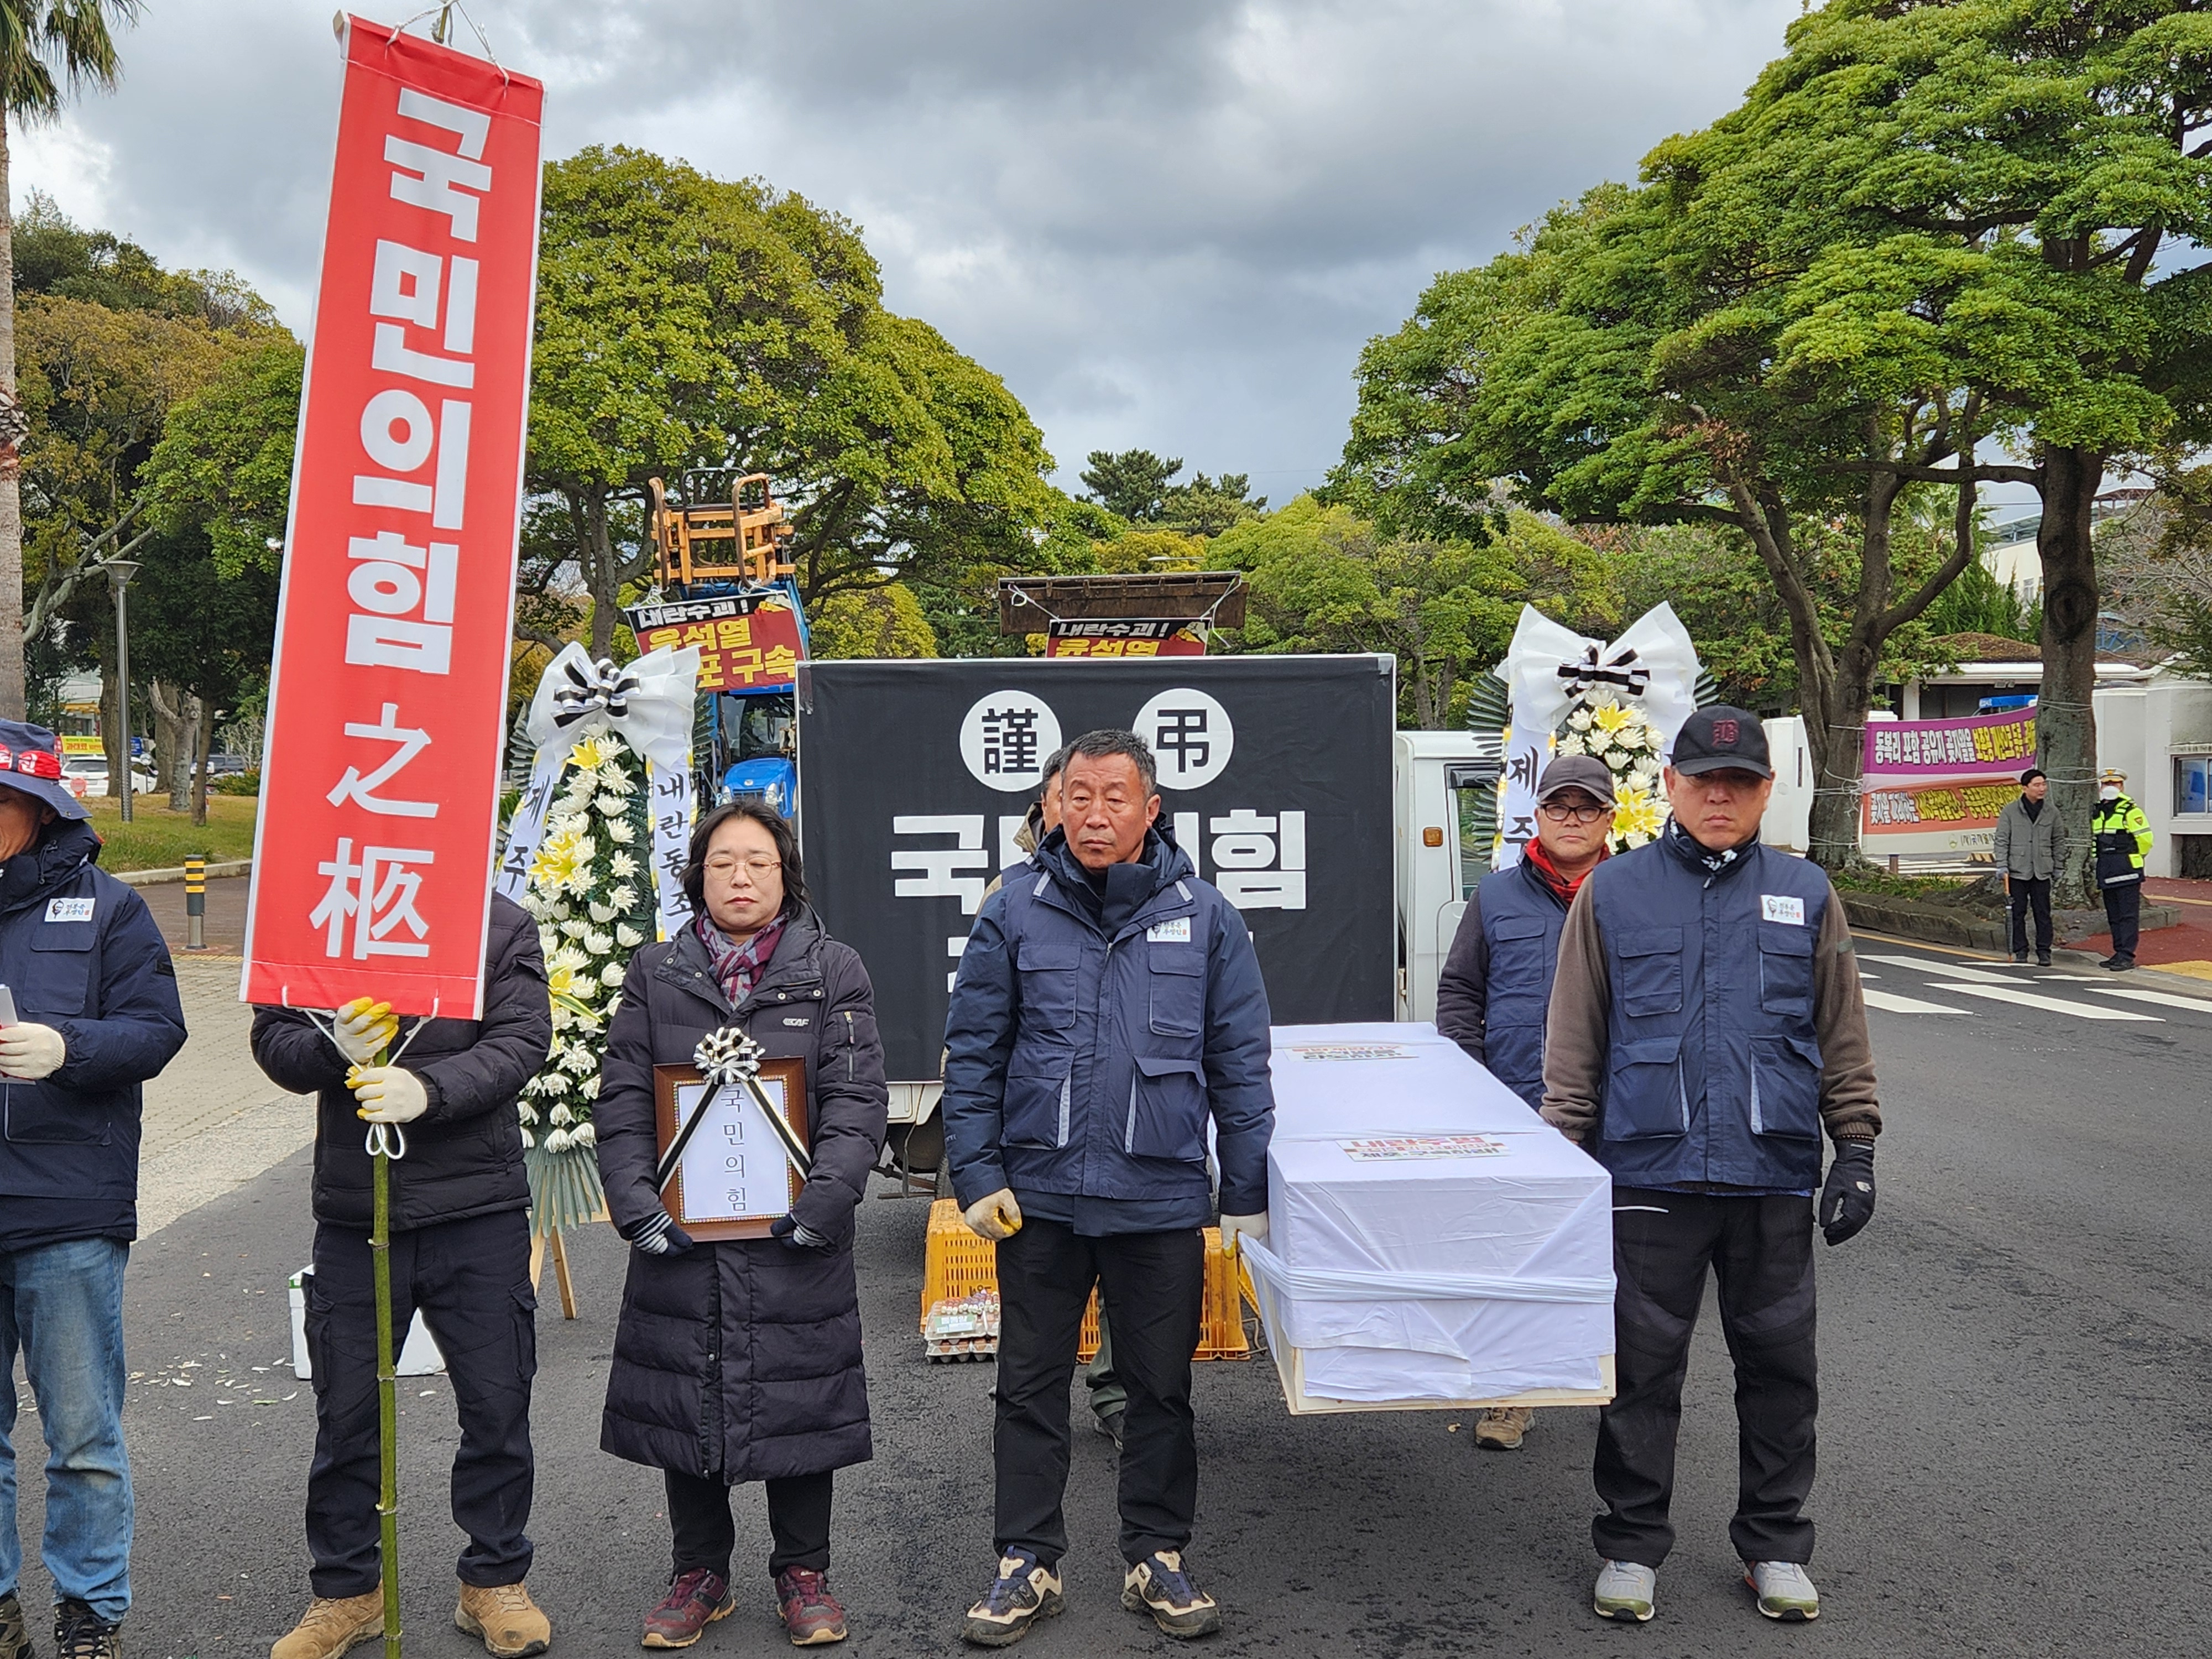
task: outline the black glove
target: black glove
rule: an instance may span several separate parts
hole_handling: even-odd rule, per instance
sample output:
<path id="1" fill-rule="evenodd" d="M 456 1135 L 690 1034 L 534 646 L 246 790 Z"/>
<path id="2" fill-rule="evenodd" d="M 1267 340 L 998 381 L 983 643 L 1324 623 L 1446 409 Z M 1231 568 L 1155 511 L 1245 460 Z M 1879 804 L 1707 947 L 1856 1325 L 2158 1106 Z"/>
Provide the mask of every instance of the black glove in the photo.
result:
<path id="1" fill-rule="evenodd" d="M 799 1222 L 793 1214 L 787 1213 L 771 1224 L 769 1236 L 779 1239 L 790 1248 L 826 1251 L 833 1248 L 833 1241 Z"/>
<path id="2" fill-rule="evenodd" d="M 665 1210 L 655 1209 L 641 1220 L 617 1230 L 640 1253 L 659 1257 L 684 1252 L 694 1247 L 695 1241 L 677 1225 Z"/>
<path id="3" fill-rule="evenodd" d="M 1826 1243 L 1832 1248 L 1855 1237 L 1869 1224 L 1875 1208 L 1873 1141 L 1855 1139 L 1838 1142 L 1818 1206 L 1820 1222 Z"/>

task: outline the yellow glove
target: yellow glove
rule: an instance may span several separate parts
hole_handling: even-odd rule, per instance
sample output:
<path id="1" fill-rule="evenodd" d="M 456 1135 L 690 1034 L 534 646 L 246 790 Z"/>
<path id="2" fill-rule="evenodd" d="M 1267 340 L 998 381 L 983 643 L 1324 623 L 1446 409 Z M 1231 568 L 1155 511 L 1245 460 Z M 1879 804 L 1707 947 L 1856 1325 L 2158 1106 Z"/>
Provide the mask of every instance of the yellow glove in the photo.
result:
<path id="1" fill-rule="evenodd" d="M 1012 1189 L 1002 1188 L 969 1206 L 964 1212 L 964 1221 L 970 1230 L 984 1239 L 995 1242 L 1009 1238 L 1021 1228 L 1024 1219 Z"/>
<path id="2" fill-rule="evenodd" d="M 333 1021 L 333 1035 L 348 1060 L 356 1066 L 368 1062 L 396 1038 L 398 1023 L 387 1003 L 361 996 L 337 1010 Z"/>
<path id="3" fill-rule="evenodd" d="M 348 1073 L 348 1085 L 356 1094 L 358 1116 L 366 1121 L 404 1124 L 420 1117 L 428 1108 L 427 1089 L 420 1079 L 409 1070 L 395 1066 L 356 1066 Z"/>

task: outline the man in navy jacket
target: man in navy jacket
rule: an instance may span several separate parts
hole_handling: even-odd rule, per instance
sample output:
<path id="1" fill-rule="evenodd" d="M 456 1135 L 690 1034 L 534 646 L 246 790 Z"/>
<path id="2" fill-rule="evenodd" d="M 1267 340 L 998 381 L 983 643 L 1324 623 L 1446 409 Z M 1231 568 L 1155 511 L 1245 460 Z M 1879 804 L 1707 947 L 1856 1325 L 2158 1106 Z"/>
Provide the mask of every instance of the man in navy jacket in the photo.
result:
<path id="1" fill-rule="evenodd" d="M 120 1419 L 126 1375 L 120 1313 L 125 1264 L 136 1236 L 142 1084 L 162 1071 L 186 1039 L 173 962 L 157 927 L 137 891 L 96 869 L 100 842 L 63 783 L 56 736 L 43 727 L 0 720 L 0 978 L 15 1002 L 15 1018 L 0 1029 L 0 1656 L 31 1651 L 16 1589 L 21 1564 L 10 1439 L 18 1407 L 12 1366 L 20 1345 L 49 1451 L 44 1560 L 55 1584 L 55 1644 L 64 1656 L 109 1656 L 119 1651 L 117 1629 L 130 1603 L 129 1560 L 135 1508 Z"/>
<path id="2" fill-rule="evenodd" d="M 1213 1128 L 1224 1239 L 1266 1237 L 1267 1152 L 1273 1126 L 1268 1003 L 1243 918 L 1164 832 L 1152 753 L 1133 732 L 1103 730 L 1077 739 L 1065 753 L 1061 826 L 981 908 L 963 954 L 949 1012 L 944 1110 L 954 1190 L 972 1229 L 996 1243 L 1002 1323 L 995 1401 L 997 1580 L 968 1613 L 963 1636 L 980 1646 L 1009 1644 L 1060 1604 L 1058 1562 L 1066 1546 L 1061 1502 L 1069 1458 L 1068 1389 L 1083 1311 L 1095 1284 L 1115 1333 L 1115 1366 L 1127 1389 L 1119 1490 L 1125 1604 L 1178 1638 L 1218 1630 L 1220 1613 L 1182 1565 L 1194 1519 L 1197 1476 L 1189 1364 L 1201 1330 L 1205 1227 L 1213 1209 L 1207 1167 L 1208 1120 Z"/>

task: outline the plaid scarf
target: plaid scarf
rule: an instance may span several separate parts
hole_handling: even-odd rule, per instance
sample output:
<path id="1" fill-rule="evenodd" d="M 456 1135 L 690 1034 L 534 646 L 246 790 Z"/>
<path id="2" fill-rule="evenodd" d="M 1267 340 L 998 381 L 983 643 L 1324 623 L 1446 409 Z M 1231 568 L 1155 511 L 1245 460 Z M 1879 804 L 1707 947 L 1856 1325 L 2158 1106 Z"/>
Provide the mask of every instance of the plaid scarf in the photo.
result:
<path id="1" fill-rule="evenodd" d="M 764 970 L 785 929 L 785 919 L 780 915 L 742 945 L 732 942 L 720 932 L 703 913 L 694 919 L 693 929 L 707 950 L 714 975 L 733 1007 L 742 1000 Z"/>

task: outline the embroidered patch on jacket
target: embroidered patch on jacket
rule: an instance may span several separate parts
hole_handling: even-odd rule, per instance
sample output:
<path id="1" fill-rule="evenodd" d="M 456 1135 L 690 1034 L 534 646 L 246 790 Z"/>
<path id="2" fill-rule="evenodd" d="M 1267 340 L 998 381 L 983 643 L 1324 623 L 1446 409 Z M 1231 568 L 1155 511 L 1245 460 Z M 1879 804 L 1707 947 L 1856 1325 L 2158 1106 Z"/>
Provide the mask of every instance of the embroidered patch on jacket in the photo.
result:
<path id="1" fill-rule="evenodd" d="M 69 922 L 88 921 L 93 921 L 96 899 L 89 896 L 76 897 L 59 897 L 51 900 L 46 912 L 45 920 L 49 922 Z"/>
<path id="2" fill-rule="evenodd" d="M 804 1028 L 809 1025 L 811 1022 L 810 1017 L 786 1017 L 782 1022 L 786 1027 Z"/>
<path id="3" fill-rule="evenodd" d="M 1762 911 L 1764 921 L 1802 927 L 1805 925 L 1804 902 L 1801 898 L 1792 896 L 1761 895 Z"/>
<path id="4" fill-rule="evenodd" d="M 1148 929 L 1146 937 L 1149 942 L 1191 942 L 1191 918 L 1185 916 L 1152 924 Z"/>

